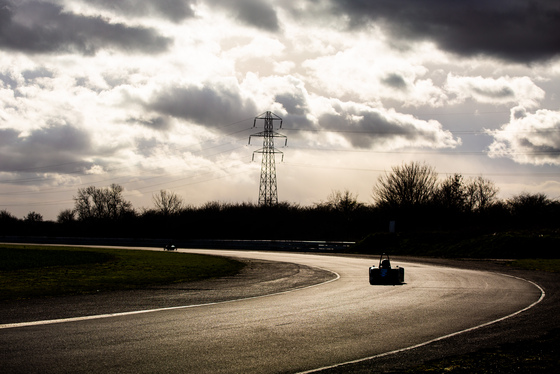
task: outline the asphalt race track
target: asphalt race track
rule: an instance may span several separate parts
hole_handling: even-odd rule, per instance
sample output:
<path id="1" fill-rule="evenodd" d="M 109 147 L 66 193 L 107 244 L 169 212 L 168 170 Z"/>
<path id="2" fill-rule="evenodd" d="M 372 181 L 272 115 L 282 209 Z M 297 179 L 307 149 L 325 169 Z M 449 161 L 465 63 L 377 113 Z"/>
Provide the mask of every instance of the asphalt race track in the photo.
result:
<path id="1" fill-rule="evenodd" d="M 4 373 L 20 372 L 31 373 L 167 373 L 174 372 L 197 373 L 247 373 L 304 372 L 362 359 L 410 347 L 488 323 L 516 313 L 538 302 L 542 296 L 542 290 L 534 284 L 521 279 L 494 273 L 410 263 L 397 263 L 406 269 L 405 284 L 400 286 L 370 286 L 368 282 L 368 267 L 373 264 L 371 259 L 289 253 L 200 250 L 184 250 L 190 252 L 205 253 L 294 263 L 328 269 L 340 277 L 322 284 L 267 296 L 179 308 L 172 308 L 143 313 L 128 313 L 100 318 L 76 319 L 58 323 L 8 324 L 0 325 L 0 371 Z"/>

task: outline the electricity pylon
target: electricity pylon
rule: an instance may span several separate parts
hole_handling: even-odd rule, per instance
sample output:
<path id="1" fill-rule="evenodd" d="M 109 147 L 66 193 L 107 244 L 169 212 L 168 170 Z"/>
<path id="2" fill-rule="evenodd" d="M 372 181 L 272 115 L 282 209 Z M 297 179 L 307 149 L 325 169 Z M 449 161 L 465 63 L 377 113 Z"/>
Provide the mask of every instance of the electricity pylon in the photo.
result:
<path id="1" fill-rule="evenodd" d="M 277 150 L 274 146 L 274 138 L 284 138 L 287 146 L 287 137 L 274 131 L 274 121 L 280 121 L 279 129 L 282 127 L 282 118 L 269 111 L 268 111 L 254 118 L 254 127 L 256 127 L 257 120 L 264 120 L 264 131 L 249 136 L 249 145 L 252 137 L 263 137 L 263 148 L 253 152 L 253 161 L 255 153 L 261 153 L 262 155 L 259 197 L 258 204 L 263 205 L 270 206 L 278 204 L 275 154 L 282 154 L 283 161 L 283 152 Z"/>

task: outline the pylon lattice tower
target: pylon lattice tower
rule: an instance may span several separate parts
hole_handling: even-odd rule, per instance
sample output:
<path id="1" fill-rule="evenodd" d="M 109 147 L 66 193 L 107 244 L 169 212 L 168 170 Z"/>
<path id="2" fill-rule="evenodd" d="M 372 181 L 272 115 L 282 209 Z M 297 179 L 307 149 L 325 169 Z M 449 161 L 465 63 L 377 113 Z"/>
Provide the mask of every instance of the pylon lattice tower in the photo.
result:
<path id="1" fill-rule="evenodd" d="M 255 153 L 262 154 L 261 170 L 258 205 L 265 205 L 270 206 L 278 204 L 277 185 L 276 171 L 275 154 L 282 154 L 283 161 L 283 153 L 274 147 L 274 138 L 284 138 L 287 146 L 287 137 L 274 131 L 274 121 L 280 121 L 279 128 L 282 128 L 282 119 L 274 113 L 268 111 L 254 118 L 254 127 L 256 127 L 257 120 L 264 120 L 264 131 L 255 134 L 249 135 L 249 145 L 252 137 L 263 137 L 263 147 L 253 152 L 253 161 Z"/>

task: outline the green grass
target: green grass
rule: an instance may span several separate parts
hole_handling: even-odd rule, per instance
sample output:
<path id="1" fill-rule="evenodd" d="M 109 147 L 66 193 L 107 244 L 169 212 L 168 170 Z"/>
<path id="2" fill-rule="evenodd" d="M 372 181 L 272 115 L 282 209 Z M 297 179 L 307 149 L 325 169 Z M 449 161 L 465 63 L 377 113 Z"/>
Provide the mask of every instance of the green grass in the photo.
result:
<path id="1" fill-rule="evenodd" d="M 25 269 L 30 269 L 57 266 L 66 266 L 101 263 L 115 259 L 111 254 L 92 251 L 74 251 L 53 249 L 45 250 L 28 248 L 24 246 L 19 248 L 0 247 L 0 271 L 13 271 Z"/>
<path id="2" fill-rule="evenodd" d="M 220 257 L 172 252 L 95 248 L 31 246 L 0 245 L 0 300 L 94 293 L 101 291 L 141 288 L 153 285 L 185 282 L 236 274 L 244 266 L 241 262 Z"/>
<path id="3" fill-rule="evenodd" d="M 224 258 L 171 252 L 92 248 L 0 245 L 0 300 L 92 293 L 100 291 L 141 288 L 153 285 L 192 281 L 208 278 L 235 274 L 243 267 L 242 263 Z M 405 372 L 414 373 L 514 373 L 518 372 L 545 373 L 553 372 L 560 367 L 558 348 L 560 344 L 560 331 L 554 330 L 544 337 L 535 341 L 506 344 L 494 349 L 483 350 L 469 354 L 432 361 Z M 512 262 L 510 266 L 534 270 L 560 272 L 560 259 L 520 259 Z M 416 255 L 425 255 L 429 254 L 414 250 Z"/>

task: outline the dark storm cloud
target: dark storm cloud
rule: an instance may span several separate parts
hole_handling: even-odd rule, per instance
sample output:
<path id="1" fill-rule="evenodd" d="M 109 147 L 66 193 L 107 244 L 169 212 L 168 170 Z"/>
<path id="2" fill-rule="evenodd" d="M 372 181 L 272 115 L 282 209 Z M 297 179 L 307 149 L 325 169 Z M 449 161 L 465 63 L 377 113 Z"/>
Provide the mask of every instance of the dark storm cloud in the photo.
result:
<path id="1" fill-rule="evenodd" d="M 198 87 L 170 87 L 157 93 L 151 103 L 147 104 L 148 108 L 161 114 L 169 115 L 178 118 L 183 118 L 208 127 L 219 127 L 229 123 L 249 118 L 253 118 L 257 113 L 257 109 L 255 105 L 252 101 L 242 98 L 239 92 L 228 88 Z"/>
<path id="2" fill-rule="evenodd" d="M 131 16 L 152 16 L 159 17 L 170 20 L 174 22 L 179 22 L 194 16 L 194 12 L 191 5 L 197 1 L 195 0 L 122 0 L 118 1 L 112 0 L 86 0 L 85 3 L 107 9 L 115 13 Z"/>
<path id="3" fill-rule="evenodd" d="M 493 89 L 486 88 L 472 87 L 473 92 L 479 95 L 484 96 L 490 98 L 500 99 L 515 98 L 515 93 L 511 87 L 500 87 Z"/>
<path id="4" fill-rule="evenodd" d="M 336 131 L 343 130 L 340 134 L 354 146 L 360 148 L 368 148 L 373 145 L 385 143 L 393 139 L 403 137 L 412 141 L 414 137 L 419 135 L 417 129 L 411 124 L 397 124 L 391 121 L 379 113 L 373 112 L 361 113 L 361 119 L 354 121 L 345 116 L 329 114 L 324 115 L 318 120 L 323 128 Z"/>
<path id="5" fill-rule="evenodd" d="M 394 74 L 390 74 L 383 79 L 382 78 L 382 83 L 392 88 L 398 89 L 400 90 L 404 90 L 407 88 L 407 84 L 403 77 L 397 74 L 392 73 Z"/>
<path id="6" fill-rule="evenodd" d="M 288 114 L 282 116 L 283 124 L 284 127 L 290 129 L 299 129 L 303 130 L 311 128 L 313 126 L 311 122 L 306 116 L 309 110 L 305 96 L 300 92 L 298 93 L 285 93 L 276 95 L 275 100 L 283 106 L 287 113 Z"/>
<path id="7" fill-rule="evenodd" d="M 270 5 L 270 4 L 262 0 L 238 0 L 234 1 L 230 0 L 208 0 L 207 3 L 225 9 L 230 13 L 238 20 L 248 25 L 261 29 L 274 32 L 280 29 L 279 21 L 276 12 Z"/>
<path id="8" fill-rule="evenodd" d="M 162 144 L 155 138 L 136 138 L 136 144 L 135 153 L 143 156 L 147 158 L 152 156 L 159 150 L 160 150 L 166 146 Z"/>
<path id="9" fill-rule="evenodd" d="M 421 0 L 368 1 L 360 0 L 330 0 L 332 7 L 334 14 L 345 14 L 350 17 L 351 27 L 360 27 L 371 21 L 380 24 L 390 32 L 393 37 L 402 40 L 432 40 L 445 50 L 468 56 L 482 54 L 497 57 L 502 59 L 526 63 L 550 59 L 560 54 L 560 2 L 551 0 L 480 0 L 458 1 Z"/>
<path id="10" fill-rule="evenodd" d="M 13 129 L 0 129 L 0 150 L 3 149 L 8 146 L 12 145 L 17 139 L 19 134 L 20 133 Z"/>
<path id="11" fill-rule="evenodd" d="M 162 131 L 168 131 L 171 127 L 171 123 L 167 117 L 159 116 L 151 118 L 129 118 L 126 122 L 129 124 L 138 124 L 153 130 Z"/>
<path id="12" fill-rule="evenodd" d="M 23 86 L 26 82 L 27 83 L 31 83 L 38 79 L 43 78 L 48 78 L 50 79 L 54 77 L 54 73 L 50 70 L 46 68 L 42 67 L 38 67 L 34 69 L 23 70 L 21 73 L 21 77 L 24 77 L 25 83 L 20 82 L 10 74 L 4 74 L 0 72 L 0 87 L 8 88 L 14 91 L 13 95 L 17 96 L 21 93 L 17 90 L 19 86 Z"/>
<path id="13" fill-rule="evenodd" d="M 32 81 L 38 78 L 53 78 L 54 76 L 53 72 L 44 67 L 38 67 L 38 68 L 31 70 L 25 70 L 22 72 L 22 76 L 24 77 L 26 81 Z"/>
<path id="14" fill-rule="evenodd" d="M 81 162 L 79 158 L 91 150 L 89 134 L 84 131 L 69 125 L 65 124 L 51 126 L 33 131 L 27 136 L 22 136 L 19 131 L 12 129 L 0 129 L 0 170 L 13 172 L 24 171 L 36 168 L 41 168 L 41 172 L 56 172 L 69 163 L 77 163 L 83 170 L 88 168 L 92 165 L 87 162 Z"/>
<path id="15" fill-rule="evenodd" d="M 275 101 L 283 105 L 287 112 L 291 114 L 297 115 L 301 115 L 305 114 L 307 108 L 307 104 L 305 100 L 302 95 L 297 95 L 289 93 L 282 93 L 284 94 L 279 94 L 275 96 Z"/>
<path id="16" fill-rule="evenodd" d="M 330 130 L 337 132 L 355 147 L 360 148 L 369 148 L 373 146 L 398 144 L 402 147 L 403 142 L 412 146 L 430 146 L 435 148 L 456 146 L 457 142 L 452 137 L 450 133 L 442 131 L 440 127 L 416 119 L 410 116 L 374 111 L 351 111 L 335 114 L 325 114 L 319 118 L 319 123 L 324 130 Z"/>
<path id="17" fill-rule="evenodd" d="M 46 2 L 35 1 L 17 2 L 6 0 L 0 0 L 0 48 L 36 53 L 77 52 L 87 55 L 95 54 L 101 48 L 114 48 L 126 51 L 147 52 L 156 53 L 165 51 L 171 45 L 171 40 L 160 35 L 154 29 L 139 27 L 130 27 L 120 23 L 111 23 L 106 19 L 99 17 L 91 17 L 65 12 L 61 6 Z"/>
<path id="18" fill-rule="evenodd" d="M 515 120 L 521 119 L 527 116 L 527 113 L 525 108 L 521 107 L 516 107 L 512 109 L 511 110 L 511 117 L 514 121 Z"/>
<path id="19" fill-rule="evenodd" d="M 2 85 L 1 83 L 0 87 L 2 87 L 8 88 L 13 90 L 18 87 L 18 83 L 14 78 L 7 74 L 4 74 L 0 72 L 0 82 L 2 82 Z"/>
<path id="20" fill-rule="evenodd" d="M 509 144 L 508 149 L 508 156 L 511 157 L 518 162 L 536 164 L 534 165 L 549 164 L 560 164 L 560 145 L 557 138 L 556 140 L 556 144 L 543 144 L 543 140 L 536 137 L 518 137 Z M 515 152 L 523 153 L 524 157 L 517 156 Z M 545 141 L 552 143 L 547 140 Z"/>

